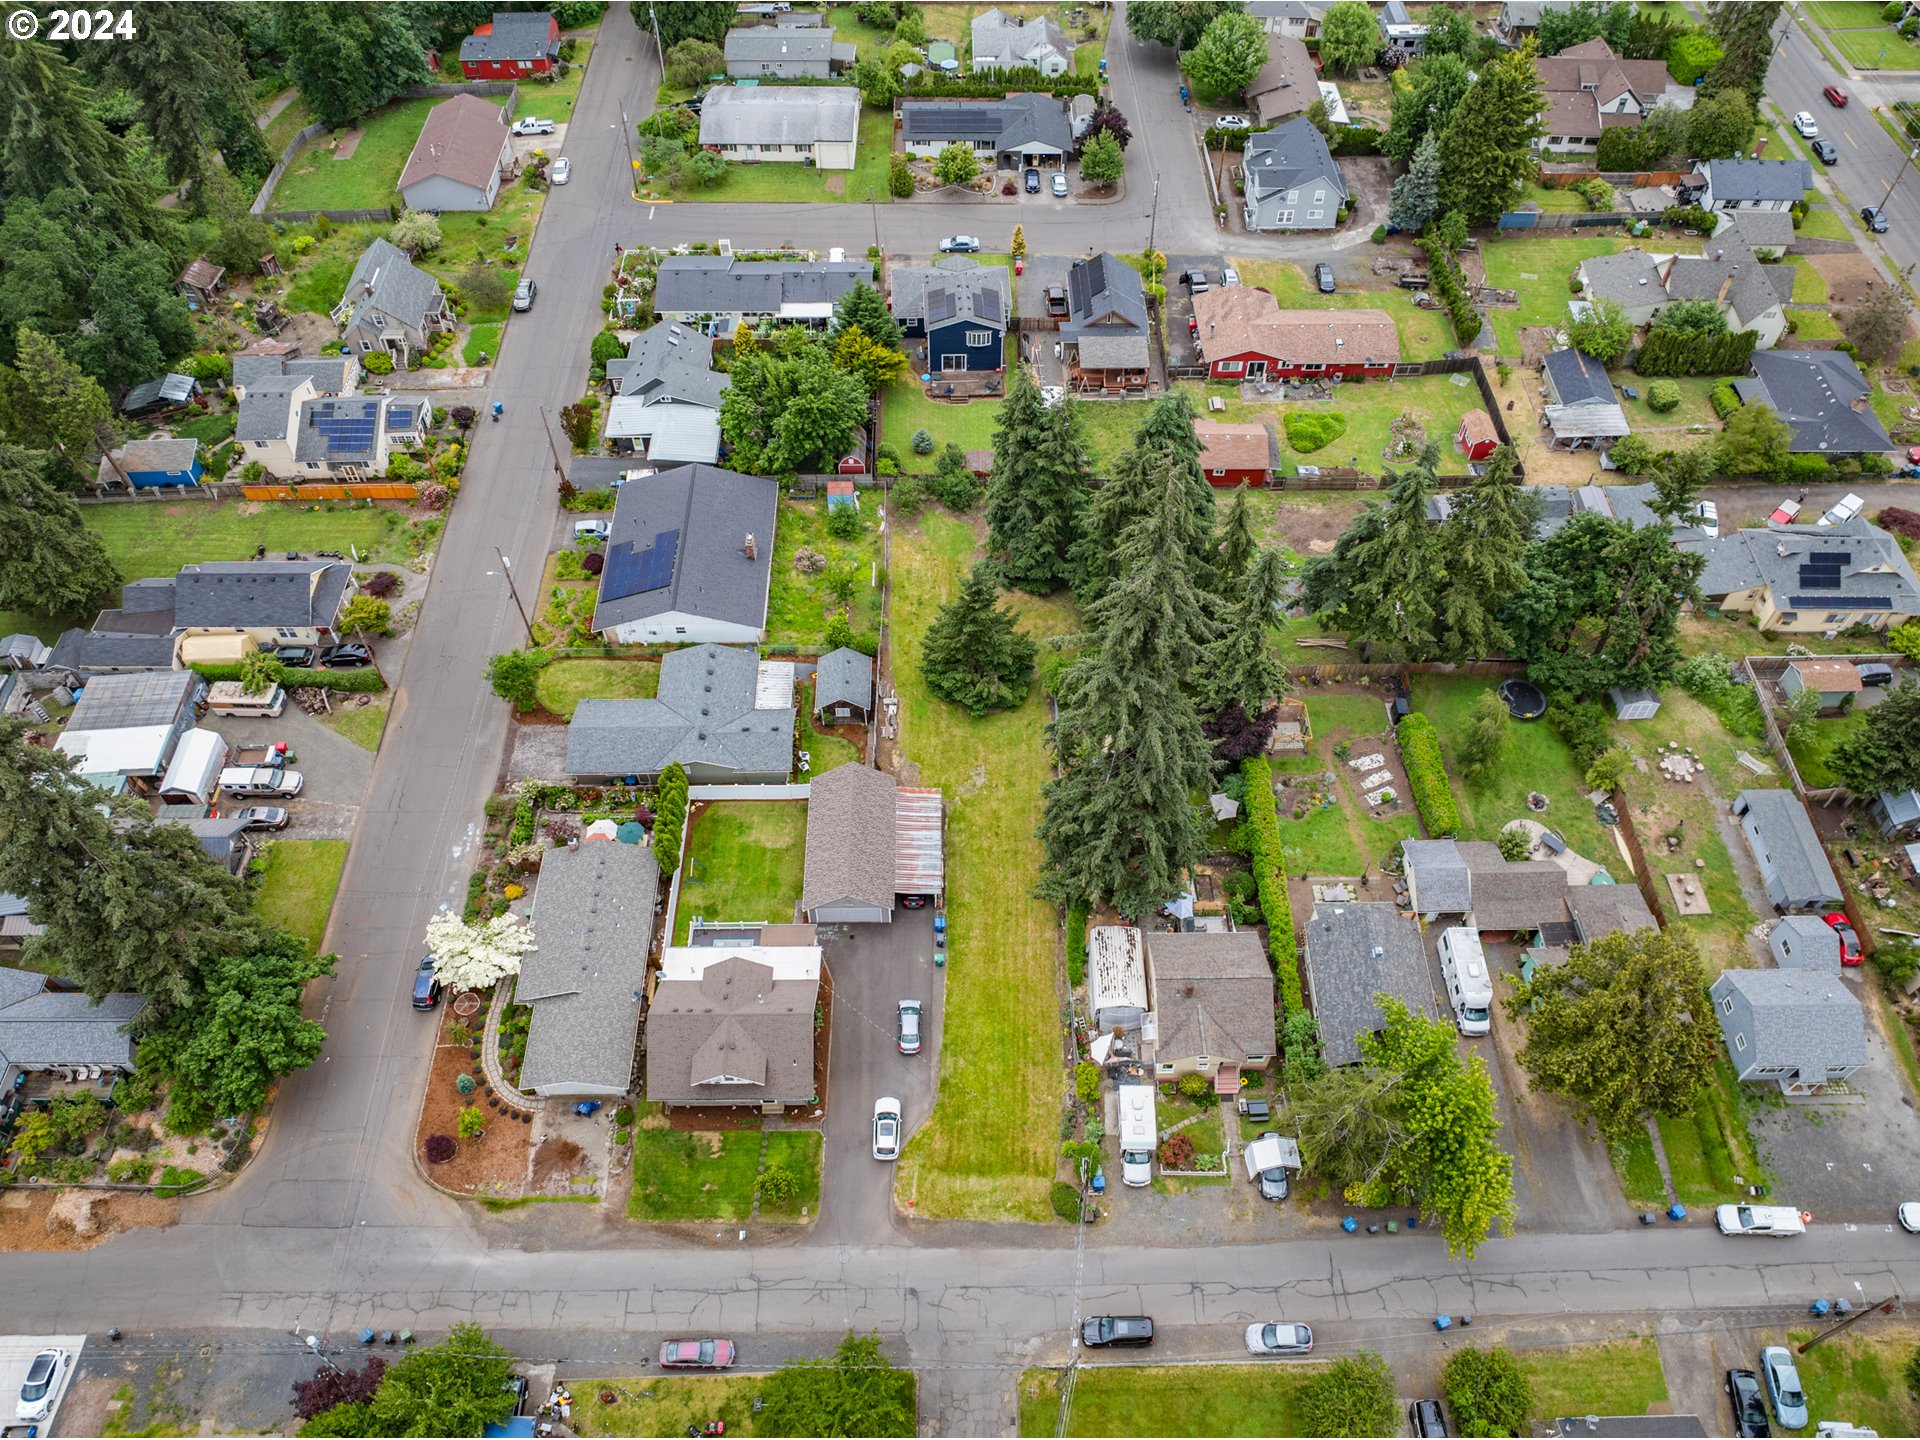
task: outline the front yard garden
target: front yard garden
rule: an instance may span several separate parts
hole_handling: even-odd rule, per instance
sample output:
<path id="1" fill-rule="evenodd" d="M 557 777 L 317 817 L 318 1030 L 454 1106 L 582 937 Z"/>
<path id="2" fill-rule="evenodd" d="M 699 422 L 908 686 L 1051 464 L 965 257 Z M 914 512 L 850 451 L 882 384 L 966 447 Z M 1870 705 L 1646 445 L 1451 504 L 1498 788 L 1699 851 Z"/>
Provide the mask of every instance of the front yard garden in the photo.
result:
<path id="1" fill-rule="evenodd" d="M 653 1223 L 740 1222 L 749 1219 L 763 1162 L 768 1171 L 778 1167 L 793 1177 L 792 1193 L 780 1200 L 763 1196 L 758 1218 L 777 1223 L 797 1222 L 817 1216 L 819 1207 L 821 1136 L 818 1131 L 763 1131 L 757 1128 L 704 1131 L 672 1130 L 657 1106 L 643 1105 L 632 1132 L 632 1186 L 627 1205 L 628 1219 Z"/>
<path id="2" fill-rule="evenodd" d="M 689 185 L 673 192 L 674 201 L 687 202 L 764 203 L 890 203 L 888 179 L 892 137 L 892 113 L 861 107 L 854 169 L 848 171 L 819 169 L 807 164 L 774 162 L 729 163 L 719 183 L 705 187 Z M 641 191 L 649 192 L 643 178 Z"/>
<path id="3" fill-rule="evenodd" d="M 1071 1413 L 1063 1430 L 1059 1424 L 1063 1370 L 1026 1369 L 1019 1379 L 1019 1435 L 1024 1436 L 1198 1435 L 1246 1437 L 1291 1436 L 1306 1433 L 1297 1405 L 1300 1391 L 1321 1366 L 1292 1364 L 1167 1366 L 1098 1365 L 1079 1368 L 1074 1383 Z"/>
<path id="4" fill-rule="evenodd" d="M 572 1397 L 570 1429 L 577 1435 L 591 1437 L 681 1437 L 718 1419 L 728 1435 L 750 1437 L 760 1435 L 754 1403 L 767 1382 L 765 1376 L 752 1374 L 702 1376 L 650 1374 L 640 1377 L 568 1381 Z M 612 1403 L 602 1403 L 602 1393 L 612 1396 Z"/>
<path id="5" fill-rule="evenodd" d="M 705 803 L 691 822 L 682 871 L 673 945 L 684 944 L 694 916 L 711 922 L 758 921 L 780 924 L 793 922 L 802 887 L 807 809 L 803 801 L 728 801 Z"/>
<path id="6" fill-rule="evenodd" d="M 1515 1358 L 1533 1387 L 1533 1418 L 1544 1428 L 1560 1417 L 1589 1415 L 1638 1416 L 1647 1414 L 1651 1406 L 1668 1400 L 1668 1391 L 1656 1341 L 1649 1337 L 1549 1350 L 1515 1350 Z"/>
<path id="7" fill-rule="evenodd" d="M 317 952 L 323 943 L 326 926 L 348 850 L 347 840 L 274 840 L 267 843 L 258 864 L 262 869 L 254 900 L 256 910 L 273 925 L 306 941 L 310 950 Z"/>
<path id="8" fill-rule="evenodd" d="M 540 708 L 569 721 L 581 700 L 589 699 L 650 698 L 657 694 L 660 663 L 652 659 L 559 659 L 541 668 L 536 683 L 536 694 Z"/>
<path id="9" fill-rule="evenodd" d="M 895 675 L 901 701 L 900 748 L 920 769 L 921 784 L 943 788 L 947 811 L 947 907 L 951 934 L 939 1098 L 930 1121 L 912 1138 L 898 1167 L 895 1195 L 929 1218 L 1046 1220 L 1051 1214 L 1047 1193 L 1058 1164 L 1060 1049 L 1056 976 L 1058 913 L 1029 895 L 1025 878 L 1039 874 L 1043 854 L 1034 834 L 1051 760 L 1045 744 L 1046 704 L 1038 683 L 1020 708 L 976 720 L 928 694 L 918 661 L 921 641 L 937 609 L 955 594 L 977 555 L 976 532 L 967 521 L 930 509 L 918 523 L 893 534 Z M 1066 600 L 1009 595 L 1028 632 L 1039 639 L 1079 629 L 1078 616 Z"/>
<path id="10" fill-rule="evenodd" d="M 825 499 L 781 501 L 768 602 L 767 639 L 770 643 L 827 648 L 823 644 L 829 619 L 842 610 L 842 600 L 833 587 L 841 587 L 848 600 L 848 620 L 854 634 L 878 634 L 880 603 L 876 574 L 879 552 L 879 529 L 874 517 L 881 502 L 879 490 L 862 491 L 859 535 L 848 540 L 830 534 Z M 896 436 L 894 443 L 906 454 L 905 442 Z"/>

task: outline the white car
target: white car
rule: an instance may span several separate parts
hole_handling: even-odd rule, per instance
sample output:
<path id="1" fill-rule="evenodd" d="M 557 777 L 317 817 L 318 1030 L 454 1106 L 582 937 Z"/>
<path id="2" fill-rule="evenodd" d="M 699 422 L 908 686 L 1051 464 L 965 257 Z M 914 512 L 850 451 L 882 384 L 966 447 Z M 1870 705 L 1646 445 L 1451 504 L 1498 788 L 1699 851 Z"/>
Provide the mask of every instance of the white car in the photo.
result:
<path id="1" fill-rule="evenodd" d="M 1796 113 L 1792 119 L 1793 128 L 1803 137 L 1809 139 L 1815 138 L 1819 135 L 1818 123 L 1810 112 L 1802 111 Z"/>
<path id="2" fill-rule="evenodd" d="M 1245 1334 L 1246 1347 L 1251 1355 L 1283 1355 L 1308 1353 L 1314 1348 L 1311 1328 L 1303 1324 L 1267 1323 L 1248 1325 Z"/>
<path id="3" fill-rule="evenodd" d="M 877 1161 L 897 1161 L 901 1147 L 902 1114 L 900 1099 L 893 1097 L 883 1097 L 876 1101 L 874 1108 L 872 1154 Z"/>
<path id="4" fill-rule="evenodd" d="M 1236 268 L 1230 265 L 1225 265 L 1222 270 L 1222 286 L 1234 286 L 1240 284 L 1240 277 Z"/>
<path id="5" fill-rule="evenodd" d="M 70 1363 L 69 1351 L 57 1348 L 47 1348 L 35 1354 L 31 1361 L 17 1401 L 16 1416 L 18 1421 L 31 1423 L 45 1421 L 51 1412 Z"/>
<path id="6" fill-rule="evenodd" d="M 1911 1233 L 1920 1233 L 1920 1203 L 1906 1202 L 1899 1206 L 1897 1212 L 1898 1221 L 1902 1228 Z"/>
<path id="7" fill-rule="evenodd" d="M 1700 500 L 1694 508 L 1696 518 L 1694 526 L 1709 538 L 1719 539 L 1719 527 L 1717 505 L 1713 500 Z"/>
<path id="8" fill-rule="evenodd" d="M 1069 183 L 1066 175 L 1062 172 L 1057 171 L 1053 174 L 1051 183 L 1052 193 L 1055 197 L 1064 198 L 1069 195 Z"/>
<path id="9" fill-rule="evenodd" d="M 1251 123 L 1247 117 L 1236 114 L 1227 114 L 1219 117 L 1214 123 L 1215 128 L 1227 130 L 1251 130 Z"/>
<path id="10" fill-rule="evenodd" d="M 1854 493 L 1849 493 L 1823 514 L 1816 523 L 1822 527 L 1847 522 L 1859 515 L 1865 503 L 1862 497 Z"/>
<path id="11" fill-rule="evenodd" d="M 531 117 L 526 117 L 515 121 L 511 127 L 511 133 L 515 136 L 529 136 L 551 134 L 555 132 L 555 121 Z"/>
<path id="12" fill-rule="evenodd" d="M 552 185 L 558 186 L 567 184 L 570 179 L 571 167 L 569 159 L 563 156 L 553 160 L 549 173 L 550 181 Z"/>

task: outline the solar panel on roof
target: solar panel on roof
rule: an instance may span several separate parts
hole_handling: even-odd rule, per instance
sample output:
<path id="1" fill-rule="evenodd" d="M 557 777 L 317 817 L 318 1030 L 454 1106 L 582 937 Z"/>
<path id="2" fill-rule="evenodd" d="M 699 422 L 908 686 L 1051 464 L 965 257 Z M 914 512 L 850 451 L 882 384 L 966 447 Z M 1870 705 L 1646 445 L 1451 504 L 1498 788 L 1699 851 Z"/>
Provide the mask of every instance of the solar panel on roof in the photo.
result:
<path id="1" fill-rule="evenodd" d="M 926 319 L 928 323 L 939 323 L 953 318 L 956 313 L 956 304 L 953 294 L 945 288 L 928 290 L 926 297 Z"/>
<path id="2" fill-rule="evenodd" d="M 999 321 L 1002 317 L 1000 292 L 991 288 L 983 288 L 974 294 L 974 307 L 976 315 L 986 320 Z"/>

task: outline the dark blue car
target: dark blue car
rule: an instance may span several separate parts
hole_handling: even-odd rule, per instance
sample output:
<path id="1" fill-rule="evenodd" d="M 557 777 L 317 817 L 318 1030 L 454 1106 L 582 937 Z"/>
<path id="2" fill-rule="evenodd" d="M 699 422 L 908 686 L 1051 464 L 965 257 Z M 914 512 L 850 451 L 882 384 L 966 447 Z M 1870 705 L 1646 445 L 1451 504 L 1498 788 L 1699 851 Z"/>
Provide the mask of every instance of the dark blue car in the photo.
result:
<path id="1" fill-rule="evenodd" d="M 412 1007 L 418 1011 L 430 1011 L 437 1007 L 442 993 L 442 985 L 435 972 L 433 956 L 426 956 L 419 962 L 412 992 Z"/>

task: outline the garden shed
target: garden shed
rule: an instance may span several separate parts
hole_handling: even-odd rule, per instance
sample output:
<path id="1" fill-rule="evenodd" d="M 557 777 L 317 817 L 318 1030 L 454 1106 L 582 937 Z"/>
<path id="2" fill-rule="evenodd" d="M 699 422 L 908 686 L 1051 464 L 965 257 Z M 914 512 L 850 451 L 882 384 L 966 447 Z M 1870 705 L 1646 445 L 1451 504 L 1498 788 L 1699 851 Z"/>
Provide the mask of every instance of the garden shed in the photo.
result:
<path id="1" fill-rule="evenodd" d="M 1649 689 L 1626 689 L 1615 687 L 1609 690 L 1609 696 L 1618 718 L 1623 721 L 1635 721 L 1652 719 L 1658 714 L 1660 703 L 1657 692 Z"/>

